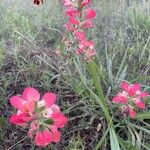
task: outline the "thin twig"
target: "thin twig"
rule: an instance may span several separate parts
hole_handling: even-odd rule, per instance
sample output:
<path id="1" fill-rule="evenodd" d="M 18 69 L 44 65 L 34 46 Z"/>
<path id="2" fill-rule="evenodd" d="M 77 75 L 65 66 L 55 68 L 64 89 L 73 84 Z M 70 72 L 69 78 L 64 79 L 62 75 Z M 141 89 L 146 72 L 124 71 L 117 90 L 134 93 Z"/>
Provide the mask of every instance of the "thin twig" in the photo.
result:
<path id="1" fill-rule="evenodd" d="M 27 138 L 29 137 L 27 136 L 25 137 L 13 145 L 6 150 L 10 150 L 15 146 Z"/>

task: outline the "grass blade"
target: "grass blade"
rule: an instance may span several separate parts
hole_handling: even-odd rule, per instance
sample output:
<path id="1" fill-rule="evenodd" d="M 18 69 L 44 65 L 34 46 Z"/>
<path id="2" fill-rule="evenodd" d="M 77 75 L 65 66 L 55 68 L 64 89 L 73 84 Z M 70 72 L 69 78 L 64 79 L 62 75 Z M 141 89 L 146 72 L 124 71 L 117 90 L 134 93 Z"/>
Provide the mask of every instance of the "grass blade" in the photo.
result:
<path id="1" fill-rule="evenodd" d="M 136 119 L 142 120 L 141 119 L 143 120 L 144 119 L 150 119 L 150 112 L 143 112 L 145 113 L 138 114 L 136 115 Z"/>
<path id="2" fill-rule="evenodd" d="M 113 128 L 110 128 L 110 140 L 111 146 L 111 150 L 121 150 L 121 148 L 120 148 L 117 136 Z"/>

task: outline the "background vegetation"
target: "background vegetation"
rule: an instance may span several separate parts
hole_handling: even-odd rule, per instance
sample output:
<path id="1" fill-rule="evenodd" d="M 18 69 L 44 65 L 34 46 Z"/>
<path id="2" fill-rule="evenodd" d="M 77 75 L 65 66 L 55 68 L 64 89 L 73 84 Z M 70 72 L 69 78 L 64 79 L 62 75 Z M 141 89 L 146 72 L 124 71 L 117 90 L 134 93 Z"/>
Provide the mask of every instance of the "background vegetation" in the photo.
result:
<path id="1" fill-rule="evenodd" d="M 0 149 L 25 149 L 38 150 L 42 149 L 34 146 L 29 139 L 23 140 L 26 135 L 26 130 L 9 124 L 8 119 L 13 111 L 7 99 L 14 94 L 21 93 L 26 86 L 32 86 L 43 92 L 48 91 L 54 91 L 58 94 L 58 98 L 57 102 L 69 118 L 69 123 L 63 131 L 61 142 L 50 146 L 52 150 L 94 150 L 98 142 L 105 133 L 107 126 L 103 120 L 103 114 L 100 114 L 99 108 L 91 99 L 87 99 L 84 88 L 80 82 L 79 77 L 72 73 L 74 69 L 71 62 L 60 59 L 54 52 L 59 49 L 60 43 L 64 30 L 63 25 L 66 21 L 64 16 L 64 10 L 59 0 L 47 0 L 44 5 L 38 7 L 33 5 L 31 0 L 1 0 L 0 3 L 0 111 L 0 124 L 4 124 L 0 129 Z M 96 29 L 89 32 L 89 36 L 96 42 L 96 50 L 101 62 L 105 68 L 99 65 L 99 70 L 104 72 L 103 85 L 108 101 L 112 106 L 111 99 L 115 94 L 119 87 L 121 80 L 126 80 L 130 82 L 140 82 L 144 90 L 150 91 L 150 0 L 140 0 L 94 0 L 93 8 L 97 11 L 97 16 L 95 20 Z M 128 146 L 128 150 L 150 150 L 150 120 L 143 120 L 143 128 L 138 128 L 141 124 L 137 127 L 130 127 L 126 143 L 122 143 Z M 106 139 L 101 150 L 110 149 Z M 81 68 L 85 76 L 84 68 Z M 88 79 L 89 85 L 91 81 Z M 118 128 L 118 135 L 120 131 Z"/>

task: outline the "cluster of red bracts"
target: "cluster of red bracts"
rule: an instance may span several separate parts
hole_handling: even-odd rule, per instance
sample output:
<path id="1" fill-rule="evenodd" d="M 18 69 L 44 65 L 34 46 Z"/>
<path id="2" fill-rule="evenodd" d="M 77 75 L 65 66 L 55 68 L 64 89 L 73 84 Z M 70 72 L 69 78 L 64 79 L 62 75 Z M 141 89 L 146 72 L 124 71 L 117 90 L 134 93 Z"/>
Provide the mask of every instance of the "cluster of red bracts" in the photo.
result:
<path id="1" fill-rule="evenodd" d="M 122 91 L 117 94 L 112 100 L 115 104 L 116 103 L 121 104 L 122 113 L 125 115 L 126 115 L 130 114 L 128 115 L 132 118 L 135 118 L 136 114 L 136 111 L 134 111 L 138 108 L 139 109 L 145 109 L 145 107 L 146 107 L 144 102 L 143 99 L 144 98 L 149 96 L 147 92 L 142 92 L 140 89 L 140 84 L 136 83 L 137 84 L 129 84 L 123 81 L 121 84 L 121 87 Z"/>
<path id="2" fill-rule="evenodd" d="M 91 60 L 96 53 L 94 49 L 94 42 L 91 40 L 87 40 L 85 30 L 91 28 L 95 27 L 92 21 L 92 19 L 96 16 L 96 12 L 92 9 L 88 7 L 91 1 L 89 0 L 64 0 L 64 5 L 66 8 L 66 16 L 68 17 L 68 21 L 64 26 L 73 36 L 73 37 L 72 41 L 74 41 L 78 43 L 77 50 L 76 48 L 75 53 L 78 55 L 82 55 L 86 61 Z M 73 43 L 74 42 L 67 42 L 69 43 Z"/>
<path id="3" fill-rule="evenodd" d="M 58 129 L 63 127 L 67 123 L 67 119 L 64 115 L 60 110 L 59 105 L 58 107 L 55 103 L 56 99 L 56 95 L 53 93 L 47 92 L 49 93 L 44 94 L 44 95 L 40 101 L 40 94 L 37 90 L 33 88 L 27 87 L 23 92 L 23 93 L 24 94 L 11 97 L 10 100 L 11 105 L 18 109 L 17 114 L 12 115 L 10 119 L 10 122 L 14 124 L 28 128 L 29 128 L 28 136 L 33 139 L 34 139 L 35 144 L 38 146 L 42 146 L 42 147 L 46 146 L 52 142 L 59 142 L 60 140 L 61 133 Z"/>

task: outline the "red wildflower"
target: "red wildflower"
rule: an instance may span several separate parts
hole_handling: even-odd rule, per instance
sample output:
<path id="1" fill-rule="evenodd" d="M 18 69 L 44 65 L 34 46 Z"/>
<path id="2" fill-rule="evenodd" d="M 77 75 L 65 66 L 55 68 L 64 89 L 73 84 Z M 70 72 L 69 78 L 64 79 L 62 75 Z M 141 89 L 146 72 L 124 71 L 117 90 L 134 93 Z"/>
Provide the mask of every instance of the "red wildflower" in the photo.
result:
<path id="1" fill-rule="evenodd" d="M 86 35 L 84 31 L 86 29 L 90 28 L 95 27 L 92 22 L 91 19 L 92 19 L 96 16 L 96 12 L 92 9 L 90 8 L 86 8 L 84 11 L 84 7 L 90 3 L 92 1 L 88 0 L 75 1 L 71 0 L 64 0 L 64 4 L 67 8 L 66 13 L 67 18 L 68 16 L 68 23 L 67 23 L 64 25 L 67 30 L 71 32 L 74 37 L 74 42 L 78 43 L 78 47 L 76 51 L 74 52 L 78 55 L 82 53 L 85 58 L 84 60 L 91 60 L 96 53 L 94 49 L 94 42 L 92 41 L 87 40 Z"/>
<path id="2" fill-rule="evenodd" d="M 136 83 L 137 84 L 129 84 L 123 81 L 121 84 L 121 87 L 123 91 L 116 95 L 112 100 L 114 103 L 119 103 L 123 105 L 124 106 L 123 109 L 128 112 L 131 118 L 134 118 L 136 114 L 135 109 L 134 111 L 134 107 L 140 108 L 141 109 L 145 109 L 145 104 L 142 99 L 143 98 L 147 97 L 148 95 L 148 93 L 144 92 L 143 93 L 140 89 L 140 87 L 141 89 L 140 84 Z"/>
<path id="3" fill-rule="evenodd" d="M 10 102 L 17 110 L 18 108 L 17 114 L 11 116 L 10 121 L 11 123 L 21 125 L 19 126 L 24 126 L 28 124 L 30 125 L 30 128 L 28 134 L 29 137 L 34 139 L 36 145 L 41 146 L 45 146 L 51 143 L 52 142 L 58 142 L 60 139 L 60 133 L 57 128 L 62 128 L 67 123 L 67 119 L 62 112 L 61 112 L 59 107 L 55 104 L 54 104 L 56 100 L 56 95 L 53 93 L 47 92 L 49 93 L 44 94 L 44 95 L 40 101 L 40 96 L 39 92 L 36 89 L 28 87 L 22 92 L 24 93 L 20 96 L 14 96 L 10 98 Z"/>

